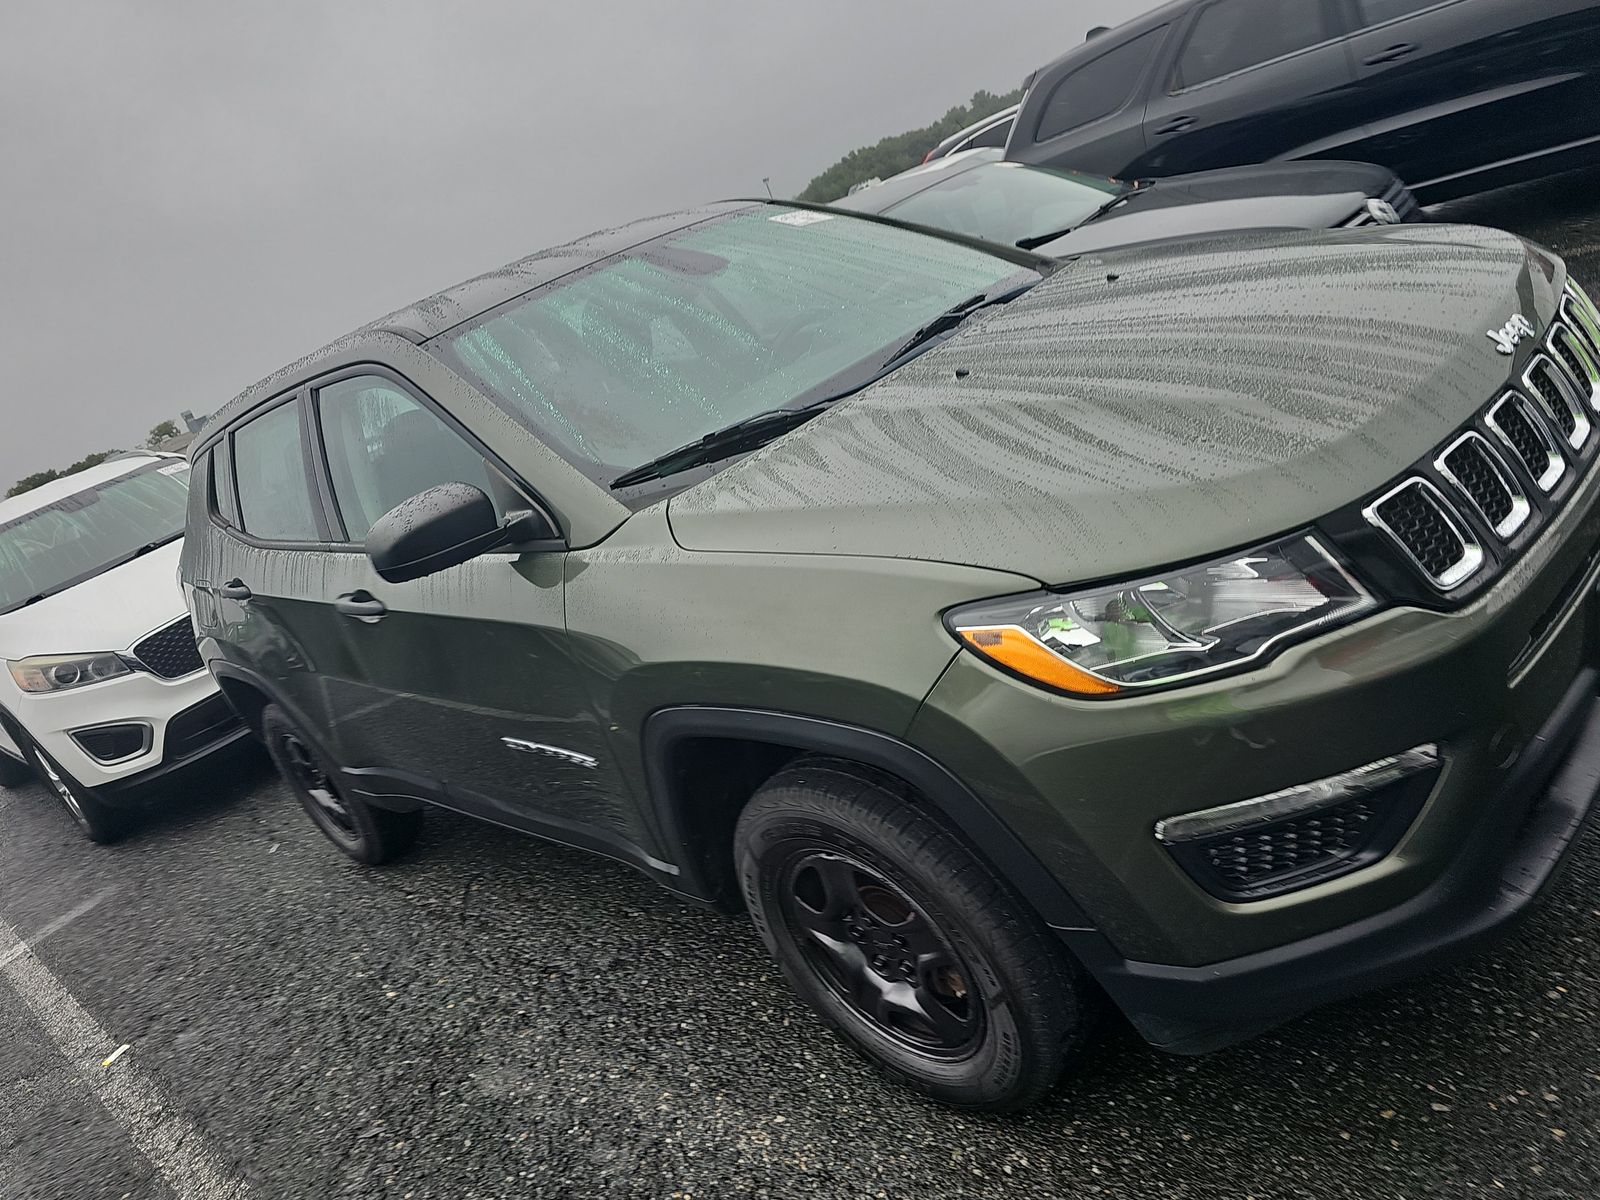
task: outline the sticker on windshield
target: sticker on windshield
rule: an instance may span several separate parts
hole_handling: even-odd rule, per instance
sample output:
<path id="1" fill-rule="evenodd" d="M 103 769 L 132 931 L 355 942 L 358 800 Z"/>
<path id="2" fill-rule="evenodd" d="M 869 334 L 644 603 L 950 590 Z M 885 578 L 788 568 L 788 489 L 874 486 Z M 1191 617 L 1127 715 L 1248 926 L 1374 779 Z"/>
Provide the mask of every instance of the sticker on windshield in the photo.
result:
<path id="1" fill-rule="evenodd" d="M 772 222 L 795 226 L 805 226 L 832 220 L 834 215 L 803 210 L 789 212 L 769 218 Z"/>
<path id="2" fill-rule="evenodd" d="M 170 476 L 190 471 L 190 464 L 186 462 L 180 462 L 159 468 L 157 473 Z"/>

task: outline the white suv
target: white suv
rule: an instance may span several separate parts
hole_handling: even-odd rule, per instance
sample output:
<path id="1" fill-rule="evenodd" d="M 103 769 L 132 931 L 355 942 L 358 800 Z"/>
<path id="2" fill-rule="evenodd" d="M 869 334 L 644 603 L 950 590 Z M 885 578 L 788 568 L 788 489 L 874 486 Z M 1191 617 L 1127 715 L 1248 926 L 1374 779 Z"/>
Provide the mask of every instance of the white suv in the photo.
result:
<path id="1" fill-rule="evenodd" d="M 247 735 L 201 661 L 176 578 L 188 493 L 189 463 L 169 456 L 135 454 L 124 456 L 0 502 L 0 698 L 0 784 L 15 786 L 37 777 L 61 801 L 91 839 L 105 842 L 121 834 L 129 805 L 165 774 Z"/>

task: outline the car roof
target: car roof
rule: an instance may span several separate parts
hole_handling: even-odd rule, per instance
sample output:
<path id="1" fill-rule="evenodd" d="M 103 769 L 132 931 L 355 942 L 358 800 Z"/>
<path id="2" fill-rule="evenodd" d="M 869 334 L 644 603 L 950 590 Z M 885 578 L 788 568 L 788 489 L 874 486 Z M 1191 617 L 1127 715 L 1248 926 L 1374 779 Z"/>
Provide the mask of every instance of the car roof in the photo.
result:
<path id="1" fill-rule="evenodd" d="M 153 461 L 159 461 L 167 456 L 153 454 L 131 453 L 117 456 L 100 464 L 51 481 L 12 498 L 0 500 L 0 524 L 5 524 L 39 510 L 88 488 L 105 483 L 130 473 Z"/>
<path id="2" fill-rule="evenodd" d="M 1170 2 L 1115 26 L 1070 48 L 1042 67 L 1034 78 L 1041 79 L 1065 62 L 1093 59 L 1138 35 L 1171 23 L 1177 18 L 1195 7 L 1199 0 L 1172 0 Z M 1027 106 L 1032 97 L 1032 87 L 1023 100 L 1023 106 Z"/>
<path id="3" fill-rule="evenodd" d="M 761 202 L 742 200 L 718 202 L 650 217 L 591 233 L 568 243 L 541 250 L 493 270 L 468 279 L 368 323 L 279 370 L 246 389 L 214 414 L 195 443 L 201 449 L 220 429 L 263 400 L 298 385 L 300 381 L 318 373 L 322 362 L 338 353 L 354 338 L 376 332 L 392 333 L 418 345 L 496 307 L 644 243 L 709 220 L 752 208 Z"/>
<path id="4" fill-rule="evenodd" d="M 912 196 L 936 186 L 945 180 L 965 174 L 973 169 L 1003 161 L 1003 151 L 995 146 L 962 151 L 929 161 L 862 189 L 833 203 L 833 207 L 874 214 L 882 213 Z"/>

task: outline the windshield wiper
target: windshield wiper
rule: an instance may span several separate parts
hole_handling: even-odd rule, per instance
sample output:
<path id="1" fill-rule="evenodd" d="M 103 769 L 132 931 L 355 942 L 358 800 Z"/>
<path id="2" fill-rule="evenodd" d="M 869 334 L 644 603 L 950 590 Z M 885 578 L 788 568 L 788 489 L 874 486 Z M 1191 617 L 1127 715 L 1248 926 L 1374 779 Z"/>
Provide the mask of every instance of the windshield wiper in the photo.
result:
<path id="1" fill-rule="evenodd" d="M 760 413 L 713 432 L 617 476 L 609 486 L 614 490 L 664 477 L 757 448 L 818 415 L 829 401 L 825 400 L 802 408 L 782 408 Z"/>
<path id="2" fill-rule="evenodd" d="M 1149 189 L 1142 183 L 1128 186 L 1126 190 L 1114 196 L 1076 224 L 1050 232 L 1031 236 L 1021 239 L 1014 244 L 1020 249 L 1032 250 L 1071 233 L 1103 217 L 1130 200 L 1145 193 Z"/>
<path id="3" fill-rule="evenodd" d="M 1012 298 L 1010 294 L 991 301 L 987 293 L 980 293 L 944 311 L 918 330 L 908 340 L 888 356 L 887 362 L 896 363 L 940 336 L 953 330 L 973 314 L 985 307 Z"/>
<path id="4" fill-rule="evenodd" d="M 903 366 L 908 358 L 922 351 L 981 309 L 1010 302 L 1037 284 L 1042 276 L 1030 269 L 1025 283 L 989 294 L 983 292 L 956 305 L 935 317 L 895 350 L 867 377 L 801 406 L 781 408 L 760 413 L 713 432 L 617 476 L 609 486 L 615 490 L 667 476 L 756 449 L 819 415 L 823 410 L 859 392 Z"/>

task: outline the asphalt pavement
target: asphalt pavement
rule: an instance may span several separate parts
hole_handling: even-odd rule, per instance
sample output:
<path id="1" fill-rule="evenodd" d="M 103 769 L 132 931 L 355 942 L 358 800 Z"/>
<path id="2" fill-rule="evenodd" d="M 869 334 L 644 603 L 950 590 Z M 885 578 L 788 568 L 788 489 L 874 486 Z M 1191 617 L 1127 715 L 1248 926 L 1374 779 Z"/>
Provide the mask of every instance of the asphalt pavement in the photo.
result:
<path id="1" fill-rule="evenodd" d="M 1009 1118 L 957 1115 L 884 1083 L 792 998 L 746 923 L 682 904 L 624 867 L 433 811 L 411 857 L 377 872 L 349 864 L 316 832 L 258 754 L 246 753 L 189 773 L 129 841 L 108 849 L 87 844 L 40 788 L 0 791 L 0 1200 L 589 1197 L 1186 1197 L 1596 1197 L 1600 1186 L 1600 836 L 1591 833 L 1548 903 L 1499 950 L 1452 971 L 1323 1010 L 1243 1046 L 1200 1060 L 1160 1055 L 1114 1021 L 1081 1071 L 1042 1109 Z M 1450 205 L 1439 215 L 1511 228 L 1562 250 L 1578 277 L 1600 282 L 1600 173 L 1586 173 Z"/>

